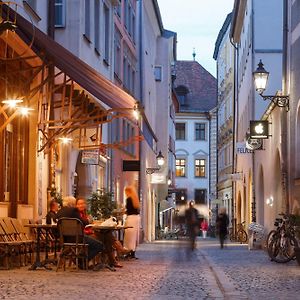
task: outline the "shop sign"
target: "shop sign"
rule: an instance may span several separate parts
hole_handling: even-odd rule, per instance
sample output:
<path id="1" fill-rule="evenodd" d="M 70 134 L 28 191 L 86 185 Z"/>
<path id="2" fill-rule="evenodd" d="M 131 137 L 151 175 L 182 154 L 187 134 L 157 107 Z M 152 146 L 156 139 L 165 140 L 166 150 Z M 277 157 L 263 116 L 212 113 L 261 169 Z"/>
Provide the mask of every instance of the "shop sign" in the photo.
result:
<path id="1" fill-rule="evenodd" d="M 82 153 L 82 157 L 81 162 L 84 164 L 94 165 L 98 165 L 99 163 L 99 150 L 83 150 Z"/>
<path id="2" fill-rule="evenodd" d="M 236 144 L 236 153 L 239 155 L 249 154 L 253 153 L 253 150 L 251 150 L 246 147 L 246 143 L 244 142 L 239 142 L 237 143 Z"/>

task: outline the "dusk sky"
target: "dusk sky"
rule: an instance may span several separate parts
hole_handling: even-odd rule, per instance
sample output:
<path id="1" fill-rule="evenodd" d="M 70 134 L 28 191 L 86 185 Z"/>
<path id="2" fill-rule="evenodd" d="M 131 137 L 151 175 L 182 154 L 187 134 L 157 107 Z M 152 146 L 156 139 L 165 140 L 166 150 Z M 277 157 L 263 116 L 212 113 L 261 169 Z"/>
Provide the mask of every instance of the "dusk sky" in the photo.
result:
<path id="1" fill-rule="evenodd" d="M 193 47 L 195 48 L 196 56 L 196 60 L 213 75 L 216 76 L 216 63 L 212 56 L 214 51 L 215 43 L 219 32 L 228 13 L 232 12 L 234 0 L 158 0 L 164 28 L 173 31 L 177 32 L 177 37 L 178 41 L 177 46 L 177 60 L 192 60 Z"/>

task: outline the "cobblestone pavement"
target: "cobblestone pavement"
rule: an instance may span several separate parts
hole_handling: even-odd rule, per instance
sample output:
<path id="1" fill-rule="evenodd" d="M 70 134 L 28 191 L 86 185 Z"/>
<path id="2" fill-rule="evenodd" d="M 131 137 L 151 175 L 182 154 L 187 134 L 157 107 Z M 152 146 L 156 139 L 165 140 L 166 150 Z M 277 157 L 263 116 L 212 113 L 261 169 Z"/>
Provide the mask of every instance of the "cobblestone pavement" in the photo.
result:
<path id="1" fill-rule="evenodd" d="M 294 262 L 287 264 L 278 264 L 270 262 L 263 251 L 248 251 L 245 246 L 231 245 L 224 250 L 220 250 L 215 240 L 204 241 L 200 240 L 195 251 L 191 252 L 182 241 L 166 241 L 140 245 L 137 253 L 139 260 L 121 262 L 125 267 L 114 272 L 105 269 L 97 272 L 68 270 L 59 272 L 42 270 L 28 271 L 27 268 L 15 269 L 7 271 L 0 271 L 0 299 L 142 299 L 260 299 L 300 299 L 300 267 Z"/>

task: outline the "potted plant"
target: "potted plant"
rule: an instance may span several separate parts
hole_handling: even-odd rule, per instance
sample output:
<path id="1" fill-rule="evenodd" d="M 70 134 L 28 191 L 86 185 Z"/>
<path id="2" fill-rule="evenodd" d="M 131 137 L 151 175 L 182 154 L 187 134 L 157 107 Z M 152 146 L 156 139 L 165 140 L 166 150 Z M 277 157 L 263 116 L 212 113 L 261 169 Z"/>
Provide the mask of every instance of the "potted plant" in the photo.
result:
<path id="1" fill-rule="evenodd" d="M 113 199 L 113 195 L 111 192 L 107 192 L 104 190 L 99 190 L 97 191 L 92 193 L 90 197 L 87 199 L 89 212 L 95 220 L 96 219 L 105 219 L 109 218 L 112 214 L 113 210 L 116 208 L 116 204 L 114 200 Z"/>

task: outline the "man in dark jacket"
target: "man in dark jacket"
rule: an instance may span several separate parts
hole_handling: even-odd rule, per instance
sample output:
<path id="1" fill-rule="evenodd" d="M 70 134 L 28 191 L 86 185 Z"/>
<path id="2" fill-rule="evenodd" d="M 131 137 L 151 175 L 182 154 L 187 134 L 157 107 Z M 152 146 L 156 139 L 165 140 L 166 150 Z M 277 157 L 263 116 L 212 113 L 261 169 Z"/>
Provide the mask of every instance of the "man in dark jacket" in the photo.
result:
<path id="1" fill-rule="evenodd" d="M 191 249 L 194 250 L 196 245 L 196 238 L 198 234 L 199 224 L 199 215 L 198 211 L 194 206 L 194 202 L 192 201 L 189 202 L 189 207 L 185 212 L 185 217 L 187 229 L 190 238 L 191 244 Z"/>
<path id="2" fill-rule="evenodd" d="M 220 212 L 217 217 L 216 222 L 217 231 L 219 235 L 221 249 L 223 249 L 224 245 L 224 242 L 227 236 L 227 232 L 228 234 L 227 228 L 229 224 L 229 219 L 226 213 L 226 210 L 223 206 L 220 210 Z"/>
<path id="3" fill-rule="evenodd" d="M 58 203 L 54 200 L 53 199 L 50 203 L 50 209 L 46 216 L 46 224 L 52 224 L 52 222 L 57 223 L 57 213 L 59 206 L 58 208 Z"/>
<path id="4" fill-rule="evenodd" d="M 59 219 L 64 217 L 71 218 L 76 218 L 82 221 L 82 222 L 84 226 L 88 224 L 86 220 L 81 219 L 80 214 L 76 207 L 76 200 L 73 196 L 69 196 L 64 198 L 63 203 L 63 207 L 58 211 L 57 216 L 58 221 Z M 84 235 L 85 242 L 89 245 L 88 248 L 88 260 L 90 260 L 95 257 L 98 253 L 103 251 L 104 247 L 102 243 L 94 238 L 91 237 L 87 235 Z"/>

